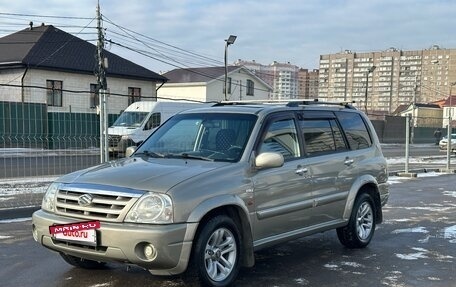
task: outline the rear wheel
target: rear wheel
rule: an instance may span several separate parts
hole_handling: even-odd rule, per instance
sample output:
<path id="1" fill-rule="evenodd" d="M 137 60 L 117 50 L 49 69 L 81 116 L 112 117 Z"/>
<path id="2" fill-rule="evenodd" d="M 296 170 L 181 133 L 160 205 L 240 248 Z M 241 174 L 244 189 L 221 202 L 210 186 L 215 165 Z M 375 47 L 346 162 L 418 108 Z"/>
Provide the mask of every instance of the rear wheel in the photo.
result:
<path id="1" fill-rule="evenodd" d="M 337 234 L 340 242 L 345 246 L 349 248 L 364 248 L 369 244 L 373 236 L 375 230 L 376 222 L 373 200 L 369 194 L 365 193 L 359 195 L 355 201 L 349 221 L 348 225 L 337 229 Z"/>
<path id="2" fill-rule="evenodd" d="M 105 262 L 101 262 L 90 260 L 85 259 L 69 255 L 68 254 L 60 253 L 61 257 L 69 264 L 74 266 L 77 267 L 85 269 L 100 269 L 104 268 L 106 264 Z"/>
<path id="3" fill-rule="evenodd" d="M 197 239 L 194 247 L 191 264 L 188 273 L 195 272 L 198 276 L 203 286 L 230 286 L 235 280 L 240 268 L 241 249 L 240 242 L 240 234 L 236 225 L 232 219 L 224 215 L 219 215 L 206 222 Z"/>

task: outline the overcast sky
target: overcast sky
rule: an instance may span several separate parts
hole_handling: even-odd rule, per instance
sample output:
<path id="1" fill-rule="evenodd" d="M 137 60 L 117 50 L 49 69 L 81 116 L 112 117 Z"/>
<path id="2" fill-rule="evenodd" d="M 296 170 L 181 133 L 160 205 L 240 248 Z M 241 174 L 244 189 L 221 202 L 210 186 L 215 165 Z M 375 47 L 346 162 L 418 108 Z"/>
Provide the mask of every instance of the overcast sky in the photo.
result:
<path id="1" fill-rule="evenodd" d="M 237 59 L 254 60 L 263 64 L 269 64 L 274 61 L 289 62 L 303 68 L 318 68 L 319 56 L 346 50 L 361 52 L 386 50 L 390 47 L 406 50 L 417 50 L 426 49 L 436 44 L 443 48 L 456 48 L 456 1 L 432 0 L 331 0 L 282 0 L 278 1 L 256 0 L 126 0 L 100 0 L 101 12 L 105 17 L 120 27 L 126 28 L 171 45 L 216 60 L 223 65 L 224 41 L 230 34 L 237 35 L 236 43 L 229 47 L 229 64 Z M 5 13 L 68 16 L 86 18 L 95 18 L 96 0 L 82 0 L 72 1 L 50 0 L 31 1 L 21 0 L 0 0 L 0 12 Z M 43 22 L 50 24 L 88 40 L 95 40 L 94 29 L 81 29 L 81 26 L 95 27 L 96 23 L 86 19 L 68 19 L 7 15 L 0 15 L 0 37 L 13 32 L 9 32 L 25 28 L 31 19 L 37 24 Z M 214 65 L 214 61 L 195 63 L 183 58 L 177 61 L 178 53 L 168 54 L 166 50 L 154 50 L 149 44 L 141 48 L 147 53 L 153 53 L 153 58 L 144 56 L 114 45 L 110 46 L 110 51 L 157 72 L 165 71 L 181 66 L 203 66 Z M 104 22 L 104 26 L 107 30 L 106 38 L 137 49 L 142 46 L 132 39 L 128 40 L 120 36 L 116 27 Z M 66 27 L 73 24 L 79 27 Z"/>

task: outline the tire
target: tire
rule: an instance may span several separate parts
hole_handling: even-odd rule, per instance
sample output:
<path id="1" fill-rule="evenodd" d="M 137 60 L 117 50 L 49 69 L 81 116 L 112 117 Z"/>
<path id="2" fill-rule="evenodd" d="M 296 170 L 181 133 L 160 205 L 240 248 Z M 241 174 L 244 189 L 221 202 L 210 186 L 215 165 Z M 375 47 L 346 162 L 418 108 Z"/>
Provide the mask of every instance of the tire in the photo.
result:
<path id="1" fill-rule="evenodd" d="M 220 215 L 210 219 L 205 223 L 197 238 L 195 243 L 189 268 L 187 271 L 187 276 L 197 275 L 202 286 L 230 286 L 235 281 L 240 269 L 241 250 L 240 239 L 240 233 L 237 226 L 232 219 L 224 215 Z"/>
<path id="2" fill-rule="evenodd" d="M 101 262 L 90 260 L 85 259 L 77 257 L 62 253 L 60 253 L 60 256 L 69 264 L 79 268 L 88 269 L 101 269 L 105 268 L 106 263 L 105 262 Z"/>
<path id="3" fill-rule="evenodd" d="M 369 244 L 374 234 L 376 223 L 376 219 L 374 206 L 372 198 L 368 193 L 362 193 L 356 198 L 348 224 L 348 225 L 337 229 L 337 234 L 340 242 L 348 248 L 364 248 Z"/>

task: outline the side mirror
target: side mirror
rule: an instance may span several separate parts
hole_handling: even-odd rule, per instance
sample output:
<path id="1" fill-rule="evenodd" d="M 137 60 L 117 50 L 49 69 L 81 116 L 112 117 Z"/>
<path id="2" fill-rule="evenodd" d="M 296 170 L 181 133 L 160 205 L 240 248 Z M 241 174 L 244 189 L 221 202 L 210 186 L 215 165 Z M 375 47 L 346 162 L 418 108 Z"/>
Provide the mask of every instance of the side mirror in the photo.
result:
<path id="1" fill-rule="evenodd" d="M 130 146 L 129 148 L 128 146 L 125 152 L 125 157 L 129 157 L 135 152 L 137 147 L 135 146 Z"/>
<path id="2" fill-rule="evenodd" d="M 255 167 L 259 169 L 270 168 L 279 167 L 283 166 L 284 162 L 284 159 L 282 154 L 278 153 L 269 152 L 265 152 L 260 154 L 255 158 Z"/>

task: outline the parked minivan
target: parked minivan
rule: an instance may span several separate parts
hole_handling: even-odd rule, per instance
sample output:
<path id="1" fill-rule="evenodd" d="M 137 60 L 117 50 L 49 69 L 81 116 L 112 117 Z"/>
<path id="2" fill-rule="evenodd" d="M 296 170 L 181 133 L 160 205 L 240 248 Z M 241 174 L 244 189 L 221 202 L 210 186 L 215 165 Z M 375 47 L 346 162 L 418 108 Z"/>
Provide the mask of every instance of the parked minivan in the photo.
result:
<path id="1" fill-rule="evenodd" d="M 303 236 L 335 229 L 341 243 L 349 248 L 364 248 L 371 242 L 377 225 L 383 221 L 382 206 L 388 201 L 387 165 L 372 124 L 365 115 L 348 104 L 336 104 L 303 101 L 284 104 L 264 104 L 222 103 L 212 107 L 194 109 L 181 112 L 164 123 L 129 157 L 65 175 L 50 185 L 44 196 L 41 209 L 33 214 L 33 237 L 40 244 L 59 253 L 67 263 L 82 268 L 96 268 L 113 261 L 138 265 L 157 275 L 183 274 L 184 280 L 197 278 L 204 286 L 228 286 L 234 283 L 241 267 L 252 267 L 255 262 L 254 251 Z"/>
<path id="2" fill-rule="evenodd" d="M 109 153 L 113 155 L 124 155 L 127 147 L 132 146 L 137 146 L 151 134 L 155 128 L 172 116 L 184 110 L 202 106 L 202 103 L 181 101 L 139 101 L 131 104 L 116 120 L 111 127 L 108 128 L 108 133 Z"/>

